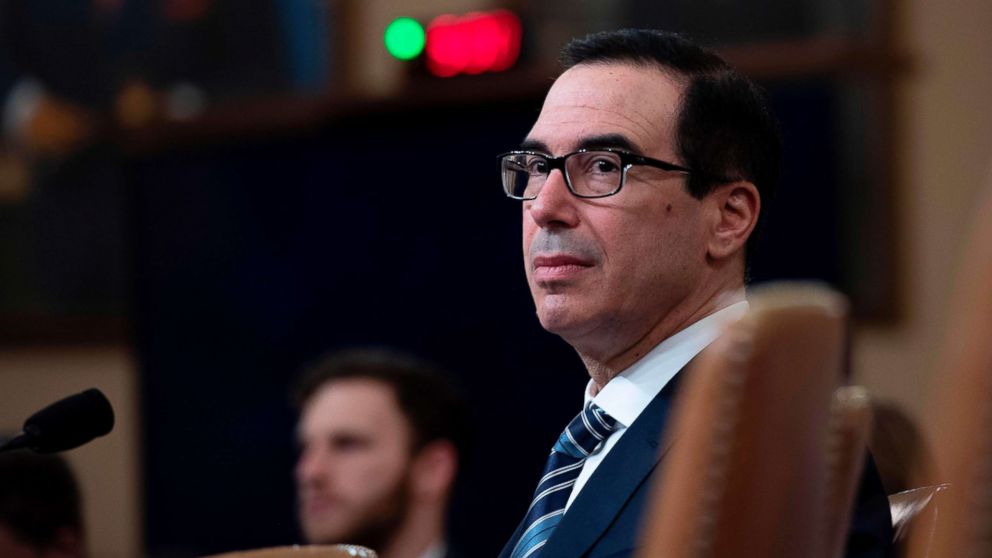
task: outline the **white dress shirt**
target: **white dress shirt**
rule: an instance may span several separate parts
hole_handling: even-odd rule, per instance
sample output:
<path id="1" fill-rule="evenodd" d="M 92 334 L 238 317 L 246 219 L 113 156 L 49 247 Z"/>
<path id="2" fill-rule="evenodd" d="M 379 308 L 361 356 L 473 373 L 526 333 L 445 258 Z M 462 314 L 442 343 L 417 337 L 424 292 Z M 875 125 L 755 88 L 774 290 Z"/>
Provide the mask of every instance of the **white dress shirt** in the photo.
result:
<path id="1" fill-rule="evenodd" d="M 419 558 L 444 558 L 447 552 L 447 544 L 443 541 L 439 541 L 434 544 L 425 551 Z"/>
<path id="2" fill-rule="evenodd" d="M 586 385 L 585 402 L 592 401 L 617 421 L 614 431 L 600 447 L 587 458 L 570 494 L 566 511 L 600 463 L 621 438 L 626 430 L 673 377 L 689 362 L 718 337 L 723 326 L 737 320 L 745 314 L 749 306 L 745 300 L 730 305 L 696 322 L 664 340 L 639 360 L 609 381 L 593 398 L 590 394 L 594 385 L 592 380 Z"/>

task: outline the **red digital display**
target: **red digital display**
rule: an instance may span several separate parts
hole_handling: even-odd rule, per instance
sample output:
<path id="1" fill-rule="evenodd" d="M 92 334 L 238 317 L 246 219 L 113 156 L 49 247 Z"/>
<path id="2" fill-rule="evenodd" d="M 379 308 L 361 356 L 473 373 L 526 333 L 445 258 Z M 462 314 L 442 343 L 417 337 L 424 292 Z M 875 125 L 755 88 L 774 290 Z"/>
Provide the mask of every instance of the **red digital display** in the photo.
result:
<path id="1" fill-rule="evenodd" d="M 507 9 L 488 12 L 475 12 L 460 16 L 449 14 L 438 16 L 427 26 L 425 51 L 427 70 L 438 77 L 449 77 L 461 74 L 476 74 L 506 70 L 514 64 L 519 56 L 522 30 L 519 18 Z"/>

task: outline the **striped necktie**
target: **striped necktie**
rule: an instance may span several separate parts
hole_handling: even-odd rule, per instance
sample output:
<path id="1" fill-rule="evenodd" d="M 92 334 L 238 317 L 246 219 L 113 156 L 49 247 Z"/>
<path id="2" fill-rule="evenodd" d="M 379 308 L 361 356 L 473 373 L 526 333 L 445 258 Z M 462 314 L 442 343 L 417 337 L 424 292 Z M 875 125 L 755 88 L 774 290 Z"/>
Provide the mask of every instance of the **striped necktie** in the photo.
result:
<path id="1" fill-rule="evenodd" d="M 608 437 L 615 427 L 615 420 L 603 410 L 590 402 L 583 411 L 575 417 L 560 436 L 550 455 L 524 522 L 526 527 L 510 556 L 514 558 L 535 558 L 561 520 L 573 486 L 588 456 Z"/>

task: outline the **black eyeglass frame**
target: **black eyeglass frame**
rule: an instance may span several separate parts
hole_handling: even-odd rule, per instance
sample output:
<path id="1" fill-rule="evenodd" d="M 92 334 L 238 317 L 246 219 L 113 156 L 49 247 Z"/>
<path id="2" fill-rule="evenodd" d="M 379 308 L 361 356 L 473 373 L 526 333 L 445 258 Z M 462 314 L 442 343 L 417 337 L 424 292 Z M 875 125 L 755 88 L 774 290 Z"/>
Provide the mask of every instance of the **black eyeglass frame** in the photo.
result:
<path id="1" fill-rule="evenodd" d="M 550 156 L 541 152 L 526 150 L 519 150 L 506 152 L 496 156 L 501 164 L 501 178 L 505 195 L 515 200 L 526 201 L 536 199 L 537 195 L 529 197 L 516 196 L 507 191 L 506 183 L 502 178 L 502 166 L 505 158 L 512 155 L 527 155 L 540 157 L 547 161 L 549 166 L 548 175 L 555 169 L 560 170 L 567 188 L 572 195 L 585 199 L 594 199 L 607 197 L 617 194 L 625 184 L 627 172 L 633 165 L 641 165 L 653 167 L 668 171 L 680 172 L 686 174 L 697 174 L 698 172 L 689 168 L 665 161 L 635 154 L 625 150 L 610 148 L 598 148 L 594 149 L 582 149 L 557 157 Z M 574 189 L 565 167 L 566 159 L 576 155 L 593 152 L 607 152 L 615 154 L 620 158 L 621 170 L 621 175 L 619 183 L 616 189 L 609 193 L 590 195 L 577 193 Z"/>

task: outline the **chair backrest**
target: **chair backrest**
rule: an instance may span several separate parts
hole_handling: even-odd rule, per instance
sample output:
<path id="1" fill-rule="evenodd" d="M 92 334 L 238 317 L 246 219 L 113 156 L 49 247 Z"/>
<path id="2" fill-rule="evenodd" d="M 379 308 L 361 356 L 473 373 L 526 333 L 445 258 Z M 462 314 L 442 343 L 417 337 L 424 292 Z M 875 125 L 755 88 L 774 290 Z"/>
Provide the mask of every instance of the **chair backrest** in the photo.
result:
<path id="1" fill-rule="evenodd" d="M 208 556 L 203 558 L 376 558 L 377 554 L 370 549 L 361 546 L 340 544 L 342 545 L 296 545 L 232 552 Z"/>
<path id="2" fill-rule="evenodd" d="M 826 452 L 832 395 L 840 380 L 847 304 L 842 296 L 821 286 L 785 284 L 750 293 L 751 310 L 699 356 L 693 369 L 687 372 L 669 433 L 675 440 L 665 459 L 659 481 L 655 484 L 651 512 L 644 527 L 641 557 L 764 556 L 807 558 L 824 545 L 823 518 L 827 472 Z"/>
<path id="3" fill-rule="evenodd" d="M 941 514 L 931 542 L 925 530 L 912 529 L 909 557 L 963 558 L 992 556 L 992 437 L 988 434 L 992 420 L 992 188 L 978 215 L 975 228 L 964 256 L 962 270 L 950 309 L 951 317 L 939 372 L 935 377 L 939 379 L 933 444 L 935 468 L 924 480 L 928 485 L 948 481 L 952 487 L 941 495 Z"/>
<path id="4" fill-rule="evenodd" d="M 854 501 L 864 465 L 868 440 L 872 424 L 871 400 L 866 389 L 860 386 L 842 386 L 835 391 L 831 409 L 831 418 L 827 452 L 828 473 L 827 484 L 827 497 L 825 515 L 826 542 L 824 558 L 839 558 L 844 551 Z"/>

